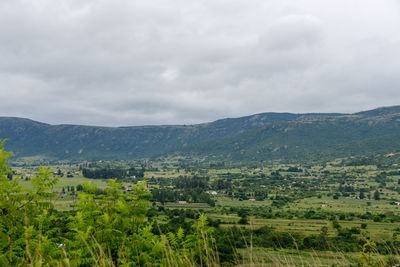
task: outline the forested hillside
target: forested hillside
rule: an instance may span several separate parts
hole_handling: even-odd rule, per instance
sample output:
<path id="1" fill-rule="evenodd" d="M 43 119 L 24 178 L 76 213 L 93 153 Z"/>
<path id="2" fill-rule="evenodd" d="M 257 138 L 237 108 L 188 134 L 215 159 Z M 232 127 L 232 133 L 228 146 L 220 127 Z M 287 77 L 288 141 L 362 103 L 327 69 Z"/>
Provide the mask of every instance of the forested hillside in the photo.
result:
<path id="1" fill-rule="evenodd" d="M 0 139 L 7 138 L 6 149 L 14 153 L 14 158 L 34 157 L 51 160 L 117 160 L 153 157 L 169 154 L 197 156 L 214 159 L 219 158 L 229 160 L 254 160 L 259 161 L 271 159 L 295 159 L 307 155 L 314 158 L 344 156 L 360 153 L 379 152 L 388 152 L 400 148 L 399 130 L 400 126 L 400 107 L 396 106 L 352 114 L 310 114 L 266 113 L 232 119 L 224 119 L 209 123 L 193 125 L 145 126 L 127 127 L 103 127 L 72 125 L 50 125 L 26 119 L 4 117 L 0 118 Z"/>

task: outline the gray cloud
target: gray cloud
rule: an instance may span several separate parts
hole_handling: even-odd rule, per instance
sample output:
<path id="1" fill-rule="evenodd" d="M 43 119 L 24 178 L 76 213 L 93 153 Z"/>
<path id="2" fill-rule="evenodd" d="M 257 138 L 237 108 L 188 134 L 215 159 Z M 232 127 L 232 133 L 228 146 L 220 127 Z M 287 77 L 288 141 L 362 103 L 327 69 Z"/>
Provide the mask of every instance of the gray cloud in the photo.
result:
<path id="1" fill-rule="evenodd" d="M 400 104 L 400 62 L 400 10 L 398 1 L 348 1 L 342 0 L 318 2 L 307 0 L 264 1 L 212 0 L 193 1 L 181 0 L 116 1 L 96 0 L 36 0 L 2 0 L 0 6 L 0 115 L 26 117 L 50 123 L 68 123 L 106 125 L 125 125 L 194 123 L 269 111 L 310 112 L 351 112 L 380 106 Z"/>

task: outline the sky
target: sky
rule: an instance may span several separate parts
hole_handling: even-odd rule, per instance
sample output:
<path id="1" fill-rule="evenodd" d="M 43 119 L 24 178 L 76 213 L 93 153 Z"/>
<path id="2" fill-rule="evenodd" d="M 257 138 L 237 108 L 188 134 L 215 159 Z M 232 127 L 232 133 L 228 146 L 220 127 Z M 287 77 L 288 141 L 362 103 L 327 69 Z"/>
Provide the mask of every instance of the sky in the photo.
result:
<path id="1" fill-rule="evenodd" d="M 74 124 L 114 126 L 165 124 L 192 124 L 265 112 L 355 112 L 383 106 L 400 105 L 400 0 L 394 0 L 195 0 L 0 0 L 0 116 L 22 117 L 53 124 Z"/>

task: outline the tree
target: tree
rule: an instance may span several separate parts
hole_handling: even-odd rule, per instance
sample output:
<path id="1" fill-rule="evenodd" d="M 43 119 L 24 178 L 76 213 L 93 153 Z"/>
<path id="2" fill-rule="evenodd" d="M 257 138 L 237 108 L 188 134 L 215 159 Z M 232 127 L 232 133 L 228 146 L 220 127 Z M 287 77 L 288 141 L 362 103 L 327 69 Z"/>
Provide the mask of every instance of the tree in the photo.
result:
<path id="1" fill-rule="evenodd" d="M 318 236 L 320 247 L 321 248 L 325 249 L 328 248 L 328 227 L 324 226 L 321 229 L 319 236 Z"/>
<path id="2" fill-rule="evenodd" d="M 378 190 L 377 189 L 374 193 L 374 199 L 376 200 L 380 200 L 380 194 Z"/>
<path id="3" fill-rule="evenodd" d="M 241 217 L 239 221 L 237 222 L 240 224 L 248 224 L 248 220 L 247 215 L 248 217 L 248 211 L 244 209 L 240 209 L 238 212 L 238 216 Z"/>
<path id="4" fill-rule="evenodd" d="M 332 224 L 333 228 L 334 228 L 339 231 L 341 228 L 341 226 L 336 219 L 336 217 L 332 222 Z"/>
<path id="5" fill-rule="evenodd" d="M 242 225 L 247 224 L 249 223 L 248 220 L 247 216 L 243 217 L 241 217 L 238 222 L 240 224 L 244 224 Z"/>

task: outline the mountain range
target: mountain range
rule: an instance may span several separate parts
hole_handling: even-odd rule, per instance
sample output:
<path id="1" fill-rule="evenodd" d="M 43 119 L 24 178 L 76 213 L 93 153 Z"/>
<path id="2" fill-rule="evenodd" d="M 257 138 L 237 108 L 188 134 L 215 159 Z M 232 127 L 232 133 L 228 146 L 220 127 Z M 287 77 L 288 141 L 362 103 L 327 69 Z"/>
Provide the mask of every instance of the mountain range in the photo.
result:
<path id="1" fill-rule="evenodd" d="M 352 114 L 332 113 L 313 113 L 303 114 L 281 113 L 265 113 L 237 118 L 222 119 L 213 122 L 191 125 L 172 125 L 121 127 L 105 127 L 74 125 L 52 125 L 22 118 L 8 117 L 0 117 L 0 139 L 8 138 L 4 149 L 13 153 L 15 159 L 37 158 L 57 161 L 104 160 L 126 160 L 171 155 L 193 156 L 207 158 L 211 160 L 250 161 L 261 161 L 275 159 L 329 158 L 353 156 L 368 153 L 388 153 L 400 149 L 400 106 L 391 106 Z"/>

